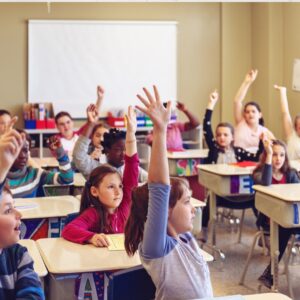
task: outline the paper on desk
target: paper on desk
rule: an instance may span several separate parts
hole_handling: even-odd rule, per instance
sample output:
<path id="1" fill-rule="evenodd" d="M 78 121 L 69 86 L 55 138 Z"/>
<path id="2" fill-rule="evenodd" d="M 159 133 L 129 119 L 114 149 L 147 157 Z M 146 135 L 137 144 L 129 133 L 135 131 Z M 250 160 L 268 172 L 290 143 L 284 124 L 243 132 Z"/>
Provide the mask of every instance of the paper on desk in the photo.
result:
<path id="1" fill-rule="evenodd" d="M 115 234 L 117 235 L 113 235 L 107 236 L 107 237 L 109 241 L 110 245 L 108 248 L 109 250 L 114 251 L 118 251 L 125 250 L 124 243 L 124 235 L 123 235 Z"/>
<path id="2" fill-rule="evenodd" d="M 22 210 L 33 209 L 37 207 L 39 205 L 36 203 L 28 202 L 30 203 L 21 202 L 23 203 L 15 203 L 14 207 L 18 210 Z"/>

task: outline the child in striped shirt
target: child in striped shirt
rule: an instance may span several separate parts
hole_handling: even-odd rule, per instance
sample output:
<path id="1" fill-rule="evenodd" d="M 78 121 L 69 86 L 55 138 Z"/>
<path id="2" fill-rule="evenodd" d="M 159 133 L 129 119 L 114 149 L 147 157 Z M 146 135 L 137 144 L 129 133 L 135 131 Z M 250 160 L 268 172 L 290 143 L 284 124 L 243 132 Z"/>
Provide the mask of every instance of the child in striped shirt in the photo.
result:
<path id="1" fill-rule="evenodd" d="M 27 165 L 29 155 L 30 143 L 30 137 L 25 132 L 20 130 L 26 136 L 26 140 L 24 143 L 19 155 L 11 167 L 7 176 L 7 179 L 9 186 L 14 198 L 28 198 L 44 196 L 43 185 L 50 184 L 64 185 L 73 183 L 73 178 L 74 174 L 68 156 L 61 145 L 60 140 L 56 137 L 51 137 L 49 147 L 51 151 L 55 154 L 59 163 L 59 172 L 47 171 L 39 168 L 35 168 Z"/>
<path id="2" fill-rule="evenodd" d="M 20 232 L 21 215 L 13 206 L 13 199 L 9 189 L 4 184 L 7 173 L 20 151 L 25 140 L 17 131 L 10 129 L 0 139 L 0 299 L 10 300 L 21 299 L 28 299 L 36 300 L 45 299 L 44 293 L 41 286 L 38 276 L 33 269 L 33 262 L 26 248 L 18 244 Z"/>

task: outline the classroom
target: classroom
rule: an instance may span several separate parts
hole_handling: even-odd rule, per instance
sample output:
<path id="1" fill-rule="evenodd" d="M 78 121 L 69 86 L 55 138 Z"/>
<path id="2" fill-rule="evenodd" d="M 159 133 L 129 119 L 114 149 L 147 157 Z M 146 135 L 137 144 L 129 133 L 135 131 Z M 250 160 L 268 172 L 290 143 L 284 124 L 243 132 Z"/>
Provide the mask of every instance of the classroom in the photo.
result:
<path id="1" fill-rule="evenodd" d="M 300 24 L 300 2 L 218 2 L 154 1 L 24 2 L 0 2 L 0 100 L 0 123 L 3 109 L 19 119 L 0 134 L 0 188 L 0 257 L 8 245 L 3 237 L 1 200 L 16 197 L 15 206 L 22 214 L 22 218 L 15 212 L 17 230 L 22 238 L 17 245 L 26 247 L 34 262 L 33 268 L 41 282 L 34 287 L 33 299 L 167 299 L 171 299 L 300 300 L 299 276 L 300 256 L 300 151 L 298 116 L 300 112 L 300 43 L 298 31 Z M 33 96 L 38 85 L 32 79 L 41 69 L 34 73 L 32 63 L 36 59 L 30 26 L 59 23 L 66 24 L 80 22 L 124 25 L 133 24 L 162 26 L 159 34 L 163 37 L 163 23 L 177 29 L 170 40 L 172 54 L 164 60 L 172 61 L 173 76 L 159 76 L 151 53 L 168 51 L 167 41 L 147 50 L 142 36 L 136 42 L 141 42 L 139 67 L 146 70 L 141 77 L 149 75 L 145 83 L 127 89 L 133 93 L 129 100 L 118 100 L 123 110 L 114 115 L 114 100 L 118 94 L 124 95 L 120 82 L 116 83 L 116 94 L 111 94 L 115 84 L 105 66 L 98 82 L 82 76 L 82 88 L 86 98 L 82 104 L 79 100 L 63 101 Z M 166 186 L 171 184 L 170 203 L 156 214 L 162 217 L 165 210 L 167 233 L 161 235 L 174 251 L 164 249 L 162 256 L 144 254 L 147 242 L 150 238 L 150 217 L 144 216 L 140 246 L 129 238 L 140 224 L 134 222 L 135 203 L 137 196 L 144 197 L 147 180 L 147 211 L 155 199 L 155 191 L 167 196 Z M 237 101 L 240 105 L 240 119 L 246 120 L 244 104 L 251 101 L 258 103 L 263 115 L 264 126 L 270 130 L 255 136 L 257 143 L 255 152 L 236 143 Z M 186 188 L 186 182 L 191 190 L 190 203 L 193 219 L 192 231 L 197 239 L 175 235 L 179 221 L 169 215 L 171 210 L 176 215 L 177 204 L 171 205 L 173 187 L 177 184 Z M 168 146 L 168 137 L 159 131 L 170 127 L 163 118 L 169 110 L 163 107 L 157 95 L 158 89 L 164 101 L 180 102 L 175 115 L 169 116 L 170 121 L 186 122 L 179 131 L 185 131 L 180 149 Z M 185 274 L 190 272 L 174 260 L 173 255 L 183 243 L 191 244 L 195 239 L 200 260 L 190 261 L 194 280 L 187 281 L 184 275 L 160 277 L 157 272 Z M 113 177 L 122 195 L 120 204 L 112 209 L 100 200 L 100 187 L 106 177 Z M 71 120 L 76 130 L 76 140 L 64 142 L 63 124 L 59 130 L 58 118 Z M 104 124 L 100 149 L 91 148 L 91 138 L 99 118 Z M 16 162 L 28 171 L 27 177 L 37 176 L 25 189 L 23 179 L 12 174 L 16 169 Z M 36 118 L 35 126 L 41 121 L 39 127 L 30 127 L 32 107 L 46 109 L 45 117 Z M 8 291 L 0 285 L 0 299 L 18 299 L 13 288 Z M 112 52 L 111 65 L 125 52 L 116 45 Z M 219 128 L 233 139 L 223 148 Z M 130 70 L 119 68 L 120 80 L 130 78 Z M 110 106 L 114 120 L 123 122 L 121 126 L 105 118 Z M 138 122 L 144 122 L 140 129 L 134 112 L 128 105 L 139 106 Z M 158 262 L 166 258 L 173 266 L 159 269 Z M 132 293 L 129 272 L 132 268 L 134 287 L 138 286 L 136 294 Z M 79 222 L 90 222 L 92 227 L 78 230 Z M 186 290 L 175 286 L 176 281 L 191 284 Z M 275 155 L 285 157 L 276 170 Z M 12 128 L 24 129 L 31 138 L 17 132 Z M 56 113 L 66 110 L 74 119 L 70 119 L 68 113 L 55 118 Z M 80 94 L 81 84 L 75 84 L 73 93 Z M 64 75 L 69 90 L 73 87 L 68 75 Z M 38 102 L 48 102 L 43 106 L 29 106 Z M 290 156 L 290 147 L 296 147 L 295 155 Z M 89 159 L 79 153 L 83 150 L 89 153 Z M 169 175 L 180 179 L 166 179 L 166 170 Z M 231 135 L 231 123 L 235 128 L 235 136 Z M 116 151 L 114 164 L 110 150 Z M 117 162 L 117 152 L 125 156 Z M 290 136 L 294 136 L 294 143 L 282 144 L 290 141 Z M 0 277 L 6 275 L 0 265 Z M 123 141 L 114 146 L 113 139 Z M 161 167 L 153 173 L 155 163 Z M 39 181 L 39 187 L 35 189 L 33 182 Z M 99 222 L 99 213 L 106 220 Z M 103 45 L 103 52 L 111 53 Z M 170 282 L 169 290 L 163 287 Z M 269 278 L 258 281 L 264 275 Z M 26 111 L 28 104 L 30 117 Z M 7 163 L 5 153 L 9 153 Z M 66 38 L 62 43 L 69 44 Z"/>

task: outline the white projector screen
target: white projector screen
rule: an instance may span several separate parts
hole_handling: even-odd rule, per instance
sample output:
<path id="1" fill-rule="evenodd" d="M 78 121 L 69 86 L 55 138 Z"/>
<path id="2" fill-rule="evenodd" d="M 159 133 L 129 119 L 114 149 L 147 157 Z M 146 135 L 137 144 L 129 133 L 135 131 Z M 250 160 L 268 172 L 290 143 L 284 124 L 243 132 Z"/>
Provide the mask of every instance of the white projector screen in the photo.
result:
<path id="1" fill-rule="evenodd" d="M 28 27 L 28 102 L 53 102 L 54 113 L 64 110 L 69 112 L 75 118 L 85 118 L 87 105 L 96 101 L 96 86 L 100 84 L 105 88 L 105 97 L 102 109 L 101 116 L 105 116 L 108 110 L 126 109 L 128 105 L 138 104 L 137 93 L 142 93 L 142 87 L 150 87 L 155 83 L 158 87 L 163 100 L 177 100 L 177 22 L 171 22 L 95 21 L 49 20 L 30 20 Z"/>

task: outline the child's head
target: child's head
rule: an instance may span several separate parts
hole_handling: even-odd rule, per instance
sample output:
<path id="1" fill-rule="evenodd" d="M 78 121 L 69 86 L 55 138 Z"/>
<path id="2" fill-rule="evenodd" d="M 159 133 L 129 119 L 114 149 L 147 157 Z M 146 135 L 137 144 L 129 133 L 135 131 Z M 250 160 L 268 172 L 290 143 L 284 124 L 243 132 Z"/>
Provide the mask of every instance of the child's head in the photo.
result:
<path id="1" fill-rule="evenodd" d="M 107 223 L 106 221 L 108 213 L 113 213 L 121 203 L 123 196 L 123 191 L 122 180 L 121 176 L 117 170 L 113 167 L 107 164 L 98 167 L 93 170 L 90 175 L 85 185 L 81 200 L 80 213 L 81 213 L 86 209 L 92 206 L 95 207 L 99 215 L 101 232 L 105 232 L 107 228 Z"/>
<path id="2" fill-rule="evenodd" d="M 216 141 L 218 145 L 222 148 L 226 148 L 232 145 L 234 138 L 234 130 L 233 126 L 229 123 L 225 122 L 222 122 L 218 124 L 216 128 L 216 132 L 215 137 L 216 135 Z"/>
<path id="3" fill-rule="evenodd" d="M 106 154 L 108 163 L 113 166 L 117 168 L 123 165 L 124 164 L 125 142 L 126 132 L 114 128 L 109 130 L 109 132 L 104 133 L 103 140 L 101 144 L 103 147 L 103 153 L 105 153 Z"/>
<path id="4" fill-rule="evenodd" d="M 21 213 L 17 211 L 14 207 L 14 201 L 11 193 L 8 187 L 4 186 L 0 201 L 0 249 L 8 247 L 18 242 L 20 233 L 21 217 Z"/>
<path id="5" fill-rule="evenodd" d="M 272 159 L 272 166 L 273 170 L 279 171 L 284 174 L 286 174 L 290 168 L 289 160 L 287 154 L 287 149 L 285 143 L 279 140 L 273 140 L 272 143 L 272 152 L 273 150 Z M 265 150 L 261 155 L 260 162 L 257 168 L 261 168 L 261 166 L 265 164 L 267 154 Z"/>
<path id="6" fill-rule="evenodd" d="M 7 110 L 1 109 L 0 112 L 0 135 L 4 134 L 6 130 L 10 123 L 11 119 L 11 115 Z"/>
<path id="7" fill-rule="evenodd" d="M 74 124 L 73 120 L 71 116 L 68 112 L 62 111 L 55 116 L 55 122 L 58 130 L 63 137 L 67 139 L 71 139 L 73 136 L 73 132 Z"/>
<path id="8" fill-rule="evenodd" d="M 101 146 L 101 141 L 103 141 L 104 133 L 107 133 L 108 131 L 108 130 L 103 123 L 98 123 L 93 129 L 91 136 L 91 140 L 94 147 L 96 148 L 100 148 Z"/>
<path id="9" fill-rule="evenodd" d="M 295 118 L 294 123 L 294 127 L 296 132 L 299 137 L 300 135 L 300 115 L 297 115 Z"/>
<path id="10" fill-rule="evenodd" d="M 23 133 L 25 136 L 25 140 L 20 152 L 18 156 L 14 162 L 11 168 L 12 171 L 16 171 L 24 168 L 27 164 L 29 156 L 30 147 L 31 143 L 31 139 L 29 135 L 23 130 L 22 129 L 17 129 L 17 130 L 19 133 Z"/>
<path id="11" fill-rule="evenodd" d="M 177 234 L 183 233 L 192 230 L 193 226 L 192 222 L 193 220 L 195 211 L 190 202 L 191 192 L 187 180 L 181 178 L 177 178 L 170 178 L 171 182 L 171 189 L 169 201 L 168 230 L 176 231 Z M 139 243 L 143 240 L 144 225 L 147 218 L 149 196 L 148 183 L 134 189 L 132 193 L 132 198 L 131 211 L 125 227 L 125 249 L 129 255 L 133 255 L 138 248 Z"/>
<path id="12" fill-rule="evenodd" d="M 245 104 L 244 109 L 244 118 L 247 124 L 250 125 L 255 125 L 257 124 L 264 125 L 264 120 L 263 120 L 260 106 L 255 102 L 249 102 Z"/>

